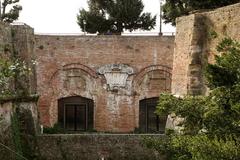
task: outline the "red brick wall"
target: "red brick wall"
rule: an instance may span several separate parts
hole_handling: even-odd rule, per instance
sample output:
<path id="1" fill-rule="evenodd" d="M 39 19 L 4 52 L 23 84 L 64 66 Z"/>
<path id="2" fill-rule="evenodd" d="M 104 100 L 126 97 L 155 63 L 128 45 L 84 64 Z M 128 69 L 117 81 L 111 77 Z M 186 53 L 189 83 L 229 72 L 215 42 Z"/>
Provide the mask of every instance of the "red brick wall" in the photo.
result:
<path id="1" fill-rule="evenodd" d="M 80 96 L 94 100 L 94 128 L 99 131 L 124 132 L 129 132 L 134 130 L 138 125 L 138 116 L 139 100 L 154 97 L 158 97 L 161 92 L 169 92 L 171 89 L 171 71 L 173 60 L 174 37 L 135 37 L 113 36 L 56 36 L 36 35 L 35 40 L 35 51 L 37 58 L 37 89 L 40 96 L 39 104 L 40 118 L 41 123 L 47 126 L 51 126 L 57 122 L 57 100 L 64 97 L 75 96 Z M 108 64 L 123 64 L 133 68 L 134 73 L 128 76 L 125 87 L 121 87 L 116 91 L 110 91 L 107 85 L 107 81 L 104 76 L 97 73 L 98 68 Z"/>

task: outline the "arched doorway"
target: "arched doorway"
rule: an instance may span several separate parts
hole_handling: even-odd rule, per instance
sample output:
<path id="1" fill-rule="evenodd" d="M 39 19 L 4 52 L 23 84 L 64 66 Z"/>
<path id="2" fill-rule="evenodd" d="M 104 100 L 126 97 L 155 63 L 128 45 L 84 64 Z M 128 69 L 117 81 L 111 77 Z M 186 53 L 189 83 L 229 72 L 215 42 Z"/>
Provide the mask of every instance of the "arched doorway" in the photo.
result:
<path id="1" fill-rule="evenodd" d="M 91 130 L 93 129 L 94 109 L 94 104 L 93 100 L 85 98 L 78 96 L 73 96 L 75 97 L 71 97 L 63 98 L 58 100 L 58 121 L 61 126 L 67 131 L 86 131 Z"/>
<path id="2" fill-rule="evenodd" d="M 139 128 L 141 132 L 146 133 L 164 133 L 166 124 L 167 116 L 159 116 L 154 113 L 156 111 L 156 107 L 158 103 L 159 98 L 157 97 L 153 98 L 152 98 L 141 100 L 139 104 L 140 104 L 139 111 Z"/>

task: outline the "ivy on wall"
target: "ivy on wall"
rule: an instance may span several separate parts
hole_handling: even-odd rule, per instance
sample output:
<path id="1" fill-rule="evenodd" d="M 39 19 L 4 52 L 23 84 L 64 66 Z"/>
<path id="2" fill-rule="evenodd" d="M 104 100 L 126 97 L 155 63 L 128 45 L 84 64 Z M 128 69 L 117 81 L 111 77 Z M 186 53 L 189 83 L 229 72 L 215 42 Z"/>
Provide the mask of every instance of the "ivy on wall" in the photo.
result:
<path id="1" fill-rule="evenodd" d="M 23 145 L 20 132 L 20 126 L 18 116 L 16 112 L 14 111 L 11 116 L 11 126 L 12 140 L 14 144 L 15 148 L 15 152 L 17 152 L 18 153 L 16 157 L 16 160 L 20 160 L 24 159 L 20 156 L 23 156 Z"/>

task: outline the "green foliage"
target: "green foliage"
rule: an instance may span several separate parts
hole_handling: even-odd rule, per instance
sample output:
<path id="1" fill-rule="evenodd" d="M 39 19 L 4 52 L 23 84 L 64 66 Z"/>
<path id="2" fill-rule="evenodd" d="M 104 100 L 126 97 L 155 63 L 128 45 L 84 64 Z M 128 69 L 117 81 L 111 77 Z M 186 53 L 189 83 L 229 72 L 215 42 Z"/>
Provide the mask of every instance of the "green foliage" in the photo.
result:
<path id="1" fill-rule="evenodd" d="M 165 19 L 165 23 L 171 23 L 174 25 L 176 24 L 175 21 L 176 18 L 181 16 L 191 14 L 189 13 L 195 10 L 208 9 L 213 9 L 236 3 L 240 2 L 238 1 L 240 0 L 217 0 L 219 1 L 213 0 L 172 0 L 166 0 L 166 2 L 163 6 L 163 18 Z"/>
<path id="2" fill-rule="evenodd" d="M 167 156 L 167 160 L 239 160 L 240 156 L 240 139 L 234 136 L 228 135 L 230 136 L 223 136 L 223 138 L 220 138 L 216 137 L 210 138 L 206 135 L 202 135 L 200 134 L 195 136 L 189 135 L 172 135 L 167 137 L 159 138 L 145 137 L 143 141 L 148 148 L 156 149 L 159 153 Z"/>
<path id="3" fill-rule="evenodd" d="M 190 151 L 193 160 L 236 160 L 240 159 L 240 148 L 239 150 L 240 144 L 240 139 L 233 136 L 223 136 L 223 138 L 213 137 L 215 138 L 209 138 L 208 136 L 204 135 L 197 135 L 199 136 L 189 137 L 187 139 L 188 143 L 187 148 L 188 151 Z"/>
<path id="4" fill-rule="evenodd" d="M 216 63 L 214 64 L 209 64 L 206 70 L 206 76 L 210 88 L 214 88 L 223 86 L 226 87 L 233 87 L 237 84 L 240 84 L 240 46 L 239 42 L 234 41 L 229 38 L 225 38 L 217 47 L 218 52 L 219 50 L 220 55 L 216 57 Z"/>
<path id="5" fill-rule="evenodd" d="M 210 35 L 208 35 L 210 40 L 212 39 L 216 39 L 218 36 L 217 32 L 213 30 L 211 30 L 211 32 L 210 30 L 208 34 Z"/>
<path id="6" fill-rule="evenodd" d="M 65 133 L 65 131 L 57 122 L 56 125 L 55 123 L 53 127 L 45 127 L 43 130 L 45 134 L 56 134 Z"/>
<path id="7" fill-rule="evenodd" d="M 21 113 L 17 102 L 13 105 L 14 107 L 14 109 L 11 115 L 11 136 L 14 147 L 14 148 L 9 149 L 14 153 L 11 153 L 15 155 L 15 159 L 18 160 L 25 160 L 29 159 L 34 160 L 36 159 L 36 153 L 38 148 L 36 146 L 36 138 L 35 136 L 31 136 L 28 132 L 32 132 L 28 130 L 30 128 L 25 128 L 26 126 L 22 123 L 24 123 L 22 117 L 26 115 L 21 115 L 24 113 Z M 35 145 L 34 147 L 32 146 Z"/>
<path id="8" fill-rule="evenodd" d="M 88 1 L 89 7 L 89 12 L 82 8 L 79 12 L 79 14 L 77 17 L 78 23 L 82 30 L 91 33 L 107 34 L 108 33 L 115 33 L 119 34 L 122 33 L 124 29 L 131 31 L 138 29 L 149 30 L 153 29 L 156 23 L 156 16 L 152 17 L 150 13 L 142 13 L 144 7 L 142 1 L 143 0 L 90 0 Z"/>
<path id="9" fill-rule="evenodd" d="M 16 112 L 12 112 L 14 113 L 11 116 L 11 121 L 12 137 L 12 141 L 14 142 L 15 150 L 18 154 L 23 156 L 23 147 L 21 138 L 20 127 L 19 120 L 17 115 Z M 22 158 L 17 155 L 16 158 L 16 160 L 21 160 Z"/>
<path id="10" fill-rule="evenodd" d="M 18 59 L 14 60 L 13 62 L 7 59 L 0 59 L 0 97 L 4 98 L 5 97 L 14 96 L 18 96 L 22 95 L 24 91 L 18 88 L 14 88 L 14 80 L 28 75 L 31 74 L 31 70 L 27 65 L 26 63 Z"/>
<path id="11" fill-rule="evenodd" d="M 208 81 L 208 85 L 212 90 L 208 96 L 194 96 L 196 97 L 188 96 L 179 98 L 171 95 L 161 94 L 156 113 L 160 115 L 165 114 L 170 114 L 174 113 L 177 117 L 180 117 L 184 120 L 179 124 L 183 129 L 180 136 L 175 133 L 173 133 L 167 136 L 166 140 L 148 140 L 146 143 L 148 147 L 157 149 L 161 153 L 166 154 L 169 160 L 217 160 L 236 160 L 240 159 L 240 81 L 240 47 L 239 43 L 226 37 L 217 47 L 220 55 L 216 57 L 216 64 L 209 64 L 206 68 L 205 74 Z"/>
<path id="12" fill-rule="evenodd" d="M 20 11 L 22 10 L 22 6 L 21 6 L 17 4 L 20 0 L 3 0 L 3 2 L 1 2 L 1 0 L 0 1 L 0 5 L 1 3 L 0 8 L 1 8 L 0 11 L 0 21 L 8 23 L 12 23 L 14 21 L 18 19 Z M 7 7 L 12 7 L 10 8 Z M 9 12 L 6 12 L 7 11 Z"/>
<path id="13" fill-rule="evenodd" d="M 154 149 L 158 151 L 159 153 L 167 156 L 167 160 L 223 160 L 238 160 L 240 157 L 240 152 L 239 148 L 240 144 L 240 139 L 233 136 L 225 136 L 225 137 L 221 139 L 217 137 L 211 138 L 210 138 L 206 135 L 198 135 L 194 136 L 190 135 L 172 135 L 170 136 L 161 138 L 157 138 L 147 137 L 143 140 L 146 146 L 146 147 Z"/>
<path id="14" fill-rule="evenodd" d="M 191 97 L 177 98 L 171 95 L 167 95 L 163 94 L 160 97 L 159 101 L 160 103 L 158 104 L 156 113 L 159 115 L 165 114 L 166 115 L 173 113 L 175 113 L 175 115 L 179 117 L 184 118 L 183 122 L 179 124 L 179 125 L 183 127 L 183 132 L 187 134 L 197 134 L 203 127 L 203 119 L 205 108 L 206 103 L 206 99 L 205 98 L 200 96 L 198 97 Z"/>

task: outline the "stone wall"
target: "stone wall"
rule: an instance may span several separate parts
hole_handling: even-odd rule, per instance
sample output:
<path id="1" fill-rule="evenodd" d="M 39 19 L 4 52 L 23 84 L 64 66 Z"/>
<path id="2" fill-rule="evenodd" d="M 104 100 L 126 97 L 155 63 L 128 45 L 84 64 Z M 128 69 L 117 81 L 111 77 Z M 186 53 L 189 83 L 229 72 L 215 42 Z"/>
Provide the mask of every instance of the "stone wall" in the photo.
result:
<path id="1" fill-rule="evenodd" d="M 8 26 L 8 25 L 1 23 L 0 24 L 0 58 L 8 58 L 9 56 L 10 54 L 11 56 L 12 46 L 12 40 L 11 27 Z"/>
<path id="2" fill-rule="evenodd" d="M 28 74 L 19 76 L 14 79 L 9 81 L 8 86 L 14 93 L 20 93 L 16 91 L 24 91 L 24 95 L 3 95 L 0 88 L 1 95 L 0 93 L 0 144 L 1 142 L 0 151 L 0 159 L 10 159 L 16 159 L 16 154 L 12 153 L 19 149 L 28 139 L 23 136 L 32 135 L 36 135 L 39 130 L 38 124 L 38 118 L 37 101 L 38 97 L 34 96 L 29 97 L 28 95 L 36 94 L 36 82 L 35 67 L 31 61 L 35 59 L 33 50 L 34 46 L 34 33 L 32 28 L 26 25 L 18 25 L 14 26 L 3 23 L 0 23 L 0 59 L 6 61 L 12 62 L 16 60 L 24 61 L 31 70 Z M 18 134 L 17 136 L 21 136 L 19 139 L 16 139 L 16 131 L 22 134 Z M 13 116 L 19 125 L 13 122 Z M 12 150 L 10 152 L 9 148 Z"/>
<path id="3" fill-rule="evenodd" d="M 94 128 L 99 131 L 122 132 L 131 132 L 138 127 L 139 101 L 146 98 L 158 97 L 161 92 L 170 92 L 171 84 L 171 72 L 173 56 L 174 37 L 147 37 L 103 36 L 56 36 L 36 35 L 35 41 L 35 52 L 37 56 L 37 81 L 38 79 L 37 89 L 40 96 L 39 105 L 41 123 L 47 126 L 53 126 L 58 120 L 58 100 L 65 97 L 78 96 L 84 97 L 94 101 Z"/>
<path id="4" fill-rule="evenodd" d="M 38 120 L 38 116 L 37 101 L 38 97 L 27 97 L 23 98 L 14 98 L 4 99 L 0 99 L 0 124 L 1 122 L 0 132 L 3 133 L 7 130 L 8 130 L 11 125 L 11 117 L 13 114 L 13 112 L 15 112 L 20 116 L 24 118 L 24 120 L 22 121 L 24 124 L 23 128 L 31 134 L 35 134 L 39 132 Z"/>
<path id="5" fill-rule="evenodd" d="M 15 159 L 20 157 L 13 152 L 19 152 L 17 151 L 25 152 L 25 151 L 26 147 L 34 148 L 34 146 L 27 144 L 29 143 L 34 143 L 32 142 L 34 141 L 30 142 L 28 138 L 25 137 L 30 136 L 37 136 L 35 135 L 39 133 L 39 128 L 37 104 L 37 97 L 26 97 L 24 98 L 1 99 L 0 102 L 0 144 L 1 142 L 0 151 L 0 159 L 5 160 L 10 160 Z M 31 153 L 30 153 L 26 152 L 26 154 L 33 154 Z M 26 156 L 25 153 L 24 154 L 23 152 L 24 156 Z"/>
<path id="6" fill-rule="evenodd" d="M 18 79 L 17 88 L 23 87 L 26 91 L 27 94 L 36 94 L 37 83 L 36 76 L 36 70 L 34 62 L 35 62 L 36 56 L 35 58 L 34 45 L 34 36 L 34 29 L 27 25 L 13 25 L 12 27 L 11 25 L 12 31 L 12 38 L 13 56 L 20 59 L 20 60 L 24 61 L 31 70 L 30 74 L 23 78 Z"/>
<path id="7" fill-rule="evenodd" d="M 34 29 L 29 26 L 25 24 L 21 25 L 11 25 L 3 23 L 0 23 L 0 59 L 6 59 L 9 61 L 13 61 L 17 59 L 23 61 L 27 64 L 28 68 L 31 68 L 31 72 L 27 75 L 19 77 L 15 80 L 15 83 L 10 85 L 13 89 L 17 88 L 19 90 L 23 90 L 27 94 L 36 94 L 36 72 L 35 66 L 33 63 L 34 59 L 35 61 L 34 48 Z"/>
<path id="8" fill-rule="evenodd" d="M 144 160 L 163 160 L 164 158 L 163 156 L 158 154 L 156 151 L 148 149 L 143 146 L 142 142 L 143 136 L 141 135 L 124 135 L 102 134 L 104 135 L 98 134 L 88 135 L 46 135 L 38 136 L 38 144 L 40 147 L 40 157 L 45 160 L 99 160 Z M 160 135 L 152 135 L 151 137 L 159 138 L 163 137 Z"/>
<path id="9" fill-rule="evenodd" d="M 173 94 L 181 96 L 189 94 L 193 95 L 206 94 L 208 90 L 204 84 L 204 79 L 202 73 L 204 66 L 207 62 L 214 63 L 214 58 L 217 53 L 216 48 L 217 44 L 225 37 L 230 37 L 237 40 L 240 40 L 240 35 L 239 31 L 240 25 L 240 3 L 232 5 L 207 12 L 202 12 L 196 13 L 188 16 L 177 18 L 177 29 L 175 42 L 176 44 L 175 48 L 173 65 L 172 90 Z"/>

